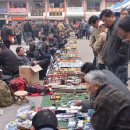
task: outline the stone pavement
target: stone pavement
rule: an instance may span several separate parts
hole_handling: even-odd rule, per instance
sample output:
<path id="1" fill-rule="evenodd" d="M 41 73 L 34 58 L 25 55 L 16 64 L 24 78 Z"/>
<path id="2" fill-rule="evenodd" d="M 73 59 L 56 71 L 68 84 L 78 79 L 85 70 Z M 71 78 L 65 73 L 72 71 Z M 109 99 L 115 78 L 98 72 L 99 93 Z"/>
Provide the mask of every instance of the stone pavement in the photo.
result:
<path id="1" fill-rule="evenodd" d="M 22 107 L 17 105 L 12 105 L 12 106 L 5 108 L 0 108 L 0 109 L 5 111 L 3 111 L 3 115 L 1 116 L 0 117 L 0 130 L 4 130 L 5 125 L 11 121 L 15 120 L 17 111 L 19 107 Z M 85 62 L 87 61 L 92 62 L 93 60 L 93 54 L 92 50 L 89 46 L 89 44 L 87 40 L 83 39 L 84 40 L 78 40 L 78 57 L 80 57 L 84 63 Z M 42 95 L 40 98 L 40 96 L 38 97 L 28 97 L 28 98 L 31 104 L 32 101 L 35 101 L 36 105 L 36 106 L 40 106 L 42 99 Z M 16 46 L 17 48 L 17 45 L 12 45 L 11 48 L 15 53 Z M 28 48 L 28 46 L 24 45 L 22 45 L 23 47 Z M 22 104 L 25 105 L 27 104 Z"/>

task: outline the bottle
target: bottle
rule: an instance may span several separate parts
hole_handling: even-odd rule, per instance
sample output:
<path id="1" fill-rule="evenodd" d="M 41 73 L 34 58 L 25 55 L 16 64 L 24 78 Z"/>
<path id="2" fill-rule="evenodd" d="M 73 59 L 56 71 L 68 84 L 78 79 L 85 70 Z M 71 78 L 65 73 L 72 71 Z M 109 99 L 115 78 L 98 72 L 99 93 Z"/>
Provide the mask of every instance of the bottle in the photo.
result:
<path id="1" fill-rule="evenodd" d="M 35 101 L 32 101 L 31 104 L 31 108 L 34 109 L 35 107 Z"/>

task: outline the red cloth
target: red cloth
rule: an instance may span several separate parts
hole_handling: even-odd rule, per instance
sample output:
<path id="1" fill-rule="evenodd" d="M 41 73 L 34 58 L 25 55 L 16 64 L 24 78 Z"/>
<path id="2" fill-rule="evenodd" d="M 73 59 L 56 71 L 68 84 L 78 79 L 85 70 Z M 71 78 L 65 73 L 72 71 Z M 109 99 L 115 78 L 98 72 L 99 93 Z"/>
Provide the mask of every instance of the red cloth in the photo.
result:
<path id="1" fill-rule="evenodd" d="M 17 78 L 12 79 L 10 82 L 12 90 L 15 92 L 15 91 L 26 90 L 26 89 L 28 85 L 27 80 L 26 79 L 21 77 L 17 77 Z"/>

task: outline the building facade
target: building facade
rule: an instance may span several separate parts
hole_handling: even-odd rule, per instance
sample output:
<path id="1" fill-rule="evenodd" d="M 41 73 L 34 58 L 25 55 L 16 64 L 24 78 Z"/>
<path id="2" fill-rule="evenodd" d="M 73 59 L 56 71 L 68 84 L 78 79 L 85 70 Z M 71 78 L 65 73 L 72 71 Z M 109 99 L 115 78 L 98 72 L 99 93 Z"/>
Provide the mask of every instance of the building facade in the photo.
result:
<path id="1" fill-rule="evenodd" d="M 100 11 L 110 6 L 116 2 L 120 1 L 118 0 L 0 0 L 0 22 L 5 21 L 18 21 L 27 19 L 40 20 L 82 20 L 87 20 L 90 16 L 91 15 L 100 13 Z"/>

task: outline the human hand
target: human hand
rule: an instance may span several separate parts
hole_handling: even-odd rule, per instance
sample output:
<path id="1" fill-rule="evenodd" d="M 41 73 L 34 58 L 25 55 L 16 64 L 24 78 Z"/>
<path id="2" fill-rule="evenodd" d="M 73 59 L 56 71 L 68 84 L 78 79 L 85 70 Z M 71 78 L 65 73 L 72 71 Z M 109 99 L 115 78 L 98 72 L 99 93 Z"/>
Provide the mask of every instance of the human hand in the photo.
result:
<path id="1" fill-rule="evenodd" d="M 75 103 L 75 106 L 81 106 L 82 105 L 82 101 L 81 100 L 77 100 Z"/>

